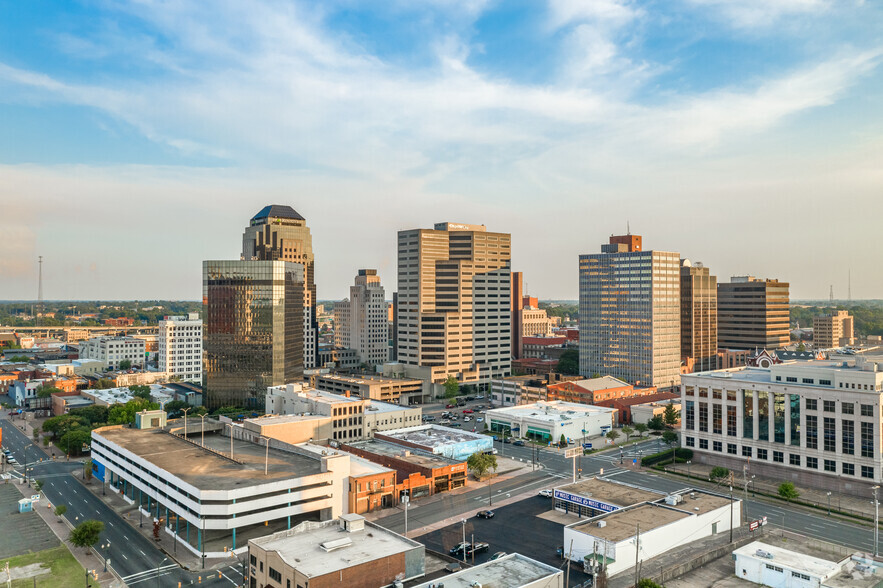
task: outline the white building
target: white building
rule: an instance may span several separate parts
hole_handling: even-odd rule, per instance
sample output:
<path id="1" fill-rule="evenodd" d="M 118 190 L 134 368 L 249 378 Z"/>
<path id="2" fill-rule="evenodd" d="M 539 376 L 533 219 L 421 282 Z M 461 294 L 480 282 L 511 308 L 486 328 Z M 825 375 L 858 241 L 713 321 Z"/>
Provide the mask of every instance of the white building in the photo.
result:
<path id="1" fill-rule="evenodd" d="M 349 477 L 350 455 L 310 444 L 292 445 L 273 440 L 258 444 L 238 439 L 231 440 L 217 433 L 227 430 L 214 420 L 202 436 L 199 426 L 192 426 L 189 440 L 180 436 L 181 430 L 141 430 L 118 426 L 101 427 L 92 431 L 92 459 L 95 476 L 131 503 L 139 504 L 147 518 L 163 519 L 166 533 L 177 537 L 181 545 L 195 554 L 211 557 L 227 557 L 226 549 L 243 550 L 247 537 L 291 528 L 304 520 L 333 519 L 345 513 L 348 498 L 345 480 Z"/>
<path id="2" fill-rule="evenodd" d="M 115 404 L 124 404 L 136 398 L 127 386 L 106 389 L 94 389 L 84 390 L 80 393 L 86 398 L 93 401 L 97 406 L 111 406 Z M 162 405 L 174 399 L 176 391 L 157 384 L 149 384 L 151 401 L 156 402 Z"/>
<path id="3" fill-rule="evenodd" d="M 712 535 L 729 531 L 731 522 L 736 527 L 740 525 L 741 503 L 726 496 L 696 490 L 677 493 L 655 501 L 638 504 L 571 524 L 564 528 L 564 545 L 568 546 L 571 561 L 581 562 L 587 571 L 605 562 L 609 578 L 636 566 L 636 549 L 639 554 L 637 560 L 646 561 L 678 547 Z"/>
<path id="4" fill-rule="evenodd" d="M 611 408 L 559 401 L 541 401 L 530 404 L 486 410 L 486 415 L 488 426 L 492 432 L 506 432 L 518 437 L 525 437 L 543 441 L 558 442 L 563 434 L 566 439 L 574 441 L 584 438 L 602 435 L 615 426 L 617 409 Z"/>
<path id="5" fill-rule="evenodd" d="M 681 390 L 681 445 L 695 450 L 693 461 L 724 466 L 738 471 L 750 462 L 751 472 L 833 491 L 866 495 L 868 486 L 883 480 L 883 457 L 881 431 L 881 400 L 883 396 L 883 357 L 871 358 L 856 356 L 852 360 L 832 361 L 790 361 L 765 368 L 745 367 L 684 375 Z"/>
<path id="6" fill-rule="evenodd" d="M 444 577 L 438 580 L 421 583 L 413 588 L 434 588 L 441 586 L 448 588 L 478 588 L 484 586 L 498 588 L 565 588 L 564 571 L 517 553 L 511 553 L 495 560 L 484 563 Z"/>
<path id="7" fill-rule="evenodd" d="M 158 351 L 158 369 L 167 373 L 168 378 L 186 381 L 202 382 L 202 347 L 203 323 L 196 312 L 187 316 L 167 316 L 159 322 Z"/>
<path id="8" fill-rule="evenodd" d="M 372 366 L 381 365 L 389 359 L 389 340 L 388 311 L 384 291 L 376 269 L 360 269 L 355 279 L 355 285 L 350 287 L 350 297 L 334 305 L 334 343 L 336 347 L 352 349 L 356 351 L 360 362 Z"/>
<path id="9" fill-rule="evenodd" d="M 144 340 L 134 337 L 125 336 L 113 337 L 108 336 L 93 338 L 79 343 L 79 357 L 98 360 L 104 362 L 111 370 L 120 368 L 121 361 L 129 361 L 132 367 L 144 367 L 145 361 L 146 344 Z"/>
<path id="10" fill-rule="evenodd" d="M 402 406 L 394 404 L 369 400 L 364 409 L 364 438 L 372 437 L 376 431 L 386 431 L 422 425 L 422 408 Z"/>

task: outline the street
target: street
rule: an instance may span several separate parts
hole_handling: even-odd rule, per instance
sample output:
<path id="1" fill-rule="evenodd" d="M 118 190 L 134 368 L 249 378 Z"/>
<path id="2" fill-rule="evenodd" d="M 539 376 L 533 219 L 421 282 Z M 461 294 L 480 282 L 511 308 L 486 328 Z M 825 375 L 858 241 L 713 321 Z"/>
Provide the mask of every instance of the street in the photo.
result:
<path id="1" fill-rule="evenodd" d="M 218 577 L 218 570 L 207 570 L 200 572 L 189 572 L 182 569 L 169 558 L 149 539 L 140 533 L 82 484 L 81 480 L 71 474 L 83 468 L 82 462 L 60 460 L 52 461 L 38 448 L 7 418 L 1 418 L 0 424 L 3 430 L 3 446 L 11 450 L 14 457 L 20 462 L 15 471 L 22 475 L 25 463 L 34 468 L 31 476 L 44 482 L 42 492 L 52 505 L 64 504 L 68 507 L 64 517 L 74 526 L 86 519 L 100 520 L 106 524 L 95 550 L 104 555 L 104 550 L 100 549 L 101 544 L 110 542 L 110 547 L 107 551 L 111 567 L 129 586 L 175 586 L 180 582 L 182 586 L 197 585 L 201 579 L 201 586 L 240 586 L 244 581 L 239 565 L 220 568 L 222 576 Z M 96 558 L 92 568 L 103 569 L 103 558 Z M 144 523 L 150 524 L 147 518 Z"/>

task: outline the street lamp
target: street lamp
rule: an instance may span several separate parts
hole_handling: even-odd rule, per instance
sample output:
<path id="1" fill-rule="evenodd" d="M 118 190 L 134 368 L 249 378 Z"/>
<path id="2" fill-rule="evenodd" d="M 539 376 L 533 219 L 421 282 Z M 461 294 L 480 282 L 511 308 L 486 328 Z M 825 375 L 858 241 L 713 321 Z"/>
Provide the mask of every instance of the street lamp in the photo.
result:
<path id="1" fill-rule="evenodd" d="M 686 463 L 686 464 L 688 468 L 688 480 L 691 479 L 691 467 L 692 461 L 690 460 L 689 459 Z"/>
<path id="2" fill-rule="evenodd" d="M 467 549 L 465 543 L 465 527 L 467 520 L 465 519 L 461 519 L 462 529 L 462 541 L 461 545 L 463 546 L 462 553 L 463 558 L 463 562 L 466 563 L 466 555 Z"/>
<path id="3" fill-rule="evenodd" d="M 156 576 L 157 581 L 159 577 L 160 566 L 161 568 L 162 564 L 169 560 L 168 559 L 166 556 L 157 566 L 156 571 Z"/>
<path id="4" fill-rule="evenodd" d="M 201 444 L 204 448 L 204 420 L 207 415 L 208 417 L 208 414 L 202 414 L 201 416 L 200 414 L 201 422 Z"/>
<path id="5" fill-rule="evenodd" d="M 109 560 L 108 559 L 108 554 L 110 546 L 110 541 L 108 540 L 106 544 L 102 544 L 101 547 L 104 551 L 104 572 L 107 572 L 107 568 Z"/>
<path id="6" fill-rule="evenodd" d="M 879 523 L 879 503 L 877 499 L 877 492 L 880 487 L 878 484 L 872 487 L 874 497 L 875 515 L 874 538 L 874 554 L 876 558 L 879 554 L 878 553 Z"/>
<path id="7" fill-rule="evenodd" d="M 827 494 L 826 492 L 828 505 L 827 510 L 827 514 L 829 517 L 831 513 L 830 504 L 831 496 L 832 492 L 828 491 Z"/>
<path id="8" fill-rule="evenodd" d="M 185 441 L 187 438 L 187 414 L 191 409 L 192 411 L 192 407 L 188 407 L 187 409 L 183 409 L 182 411 L 184 414 L 184 435 Z"/>

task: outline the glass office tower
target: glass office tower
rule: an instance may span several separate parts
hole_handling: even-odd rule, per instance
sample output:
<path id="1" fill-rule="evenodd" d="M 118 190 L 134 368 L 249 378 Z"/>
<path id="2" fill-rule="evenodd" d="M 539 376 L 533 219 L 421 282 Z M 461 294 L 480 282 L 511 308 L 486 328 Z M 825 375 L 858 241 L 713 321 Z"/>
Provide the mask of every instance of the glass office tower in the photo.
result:
<path id="1" fill-rule="evenodd" d="M 220 261 L 203 261 L 204 340 L 203 344 L 204 362 L 203 384 L 205 389 L 204 404 L 210 410 L 223 406 L 263 407 L 267 387 L 299 381 L 303 378 L 303 340 L 304 268 L 302 264 L 280 261 Z"/>

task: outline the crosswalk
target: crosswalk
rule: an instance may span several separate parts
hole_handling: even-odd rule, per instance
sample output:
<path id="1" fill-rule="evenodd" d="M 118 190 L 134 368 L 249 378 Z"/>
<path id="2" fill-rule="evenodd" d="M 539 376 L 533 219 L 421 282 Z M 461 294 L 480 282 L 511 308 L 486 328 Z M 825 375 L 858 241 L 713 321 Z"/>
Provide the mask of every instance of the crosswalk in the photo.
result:
<path id="1" fill-rule="evenodd" d="M 170 564 L 166 565 L 133 574 L 122 578 L 122 580 L 125 584 L 130 585 L 153 579 L 170 574 L 173 570 L 178 568 L 178 564 Z"/>

